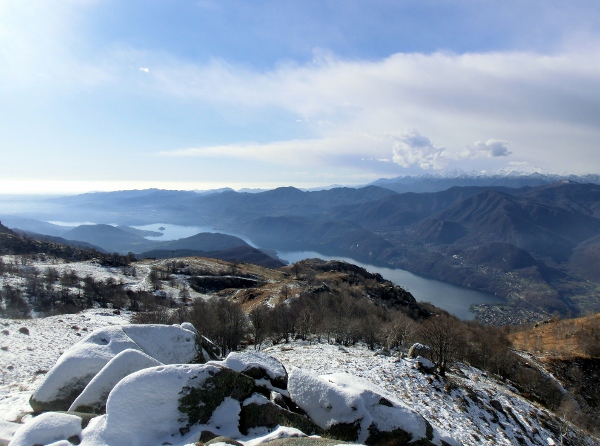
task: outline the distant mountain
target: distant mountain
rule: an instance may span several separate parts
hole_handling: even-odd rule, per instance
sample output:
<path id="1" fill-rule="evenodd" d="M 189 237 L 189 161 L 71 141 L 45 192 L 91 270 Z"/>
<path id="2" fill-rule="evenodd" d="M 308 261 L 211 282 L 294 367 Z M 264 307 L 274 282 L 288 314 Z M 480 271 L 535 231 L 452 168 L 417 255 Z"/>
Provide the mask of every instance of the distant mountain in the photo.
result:
<path id="1" fill-rule="evenodd" d="M 260 247 L 282 250 L 312 250 L 328 255 L 340 255 L 371 263 L 387 264 L 423 275 L 496 294 L 507 299 L 510 310 L 485 309 L 487 321 L 512 323 L 534 320 L 549 312 L 600 311 L 600 247 L 596 237 L 600 236 L 600 188 L 598 176 L 568 177 L 539 173 L 469 174 L 454 172 L 443 175 L 430 175 L 384 180 L 363 188 L 338 188 L 309 192 L 288 186 L 254 194 L 228 191 L 203 195 L 194 192 L 152 190 L 89 194 L 55 199 L 56 213 L 43 215 L 48 220 L 111 222 L 126 225 L 165 223 L 193 226 L 207 225 L 229 233 L 242 234 Z M 110 251 L 134 252 L 187 250 L 209 252 L 232 248 L 223 237 L 216 246 L 205 246 L 208 235 L 162 244 L 113 227 L 101 229 L 80 228 L 61 237 L 86 241 Z M 426 192 L 397 193 L 389 187 L 399 190 L 430 190 Z M 239 239 L 237 247 L 249 246 Z"/>
<path id="2" fill-rule="evenodd" d="M 102 253 L 106 253 L 106 251 L 100 247 L 83 241 L 72 240 L 68 240 L 62 237 L 40 234 L 28 231 L 23 231 L 19 229 L 15 229 L 15 232 L 22 235 L 40 241 L 60 244 L 73 247 L 90 250 L 95 250 Z"/>
<path id="3" fill-rule="evenodd" d="M 337 221 L 316 222 L 307 218 L 292 216 L 282 216 L 278 217 L 263 217 L 250 221 L 240 229 L 251 237 L 252 241 L 261 246 L 286 250 L 313 250 L 324 253 L 335 253 L 367 261 L 376 261 L 384 252 L 393 250 L 393 245 L 382 237 L 370 231 L 349 222 Z"/>
<path id="4" fill-rule="evenodd" d="M 73 227 L 61 226 L 34 219 L 10 215 L 0 215 L 0 219 L 6 227 L 14 229 L 20 229 L 24 231 L 28 231 L 41 234 L 45 234 L 55 236 L 60 236 L 72 228 Z"/>
<path id="5" fill-rule="evenodd" d="M 263 192 L 245 193 L 225 190 L 218 193 L 204 194 L 188 191 L 170 191 L 153 189 L 138 191 L 100 192 L 64 197 L 48 200 L 48 207 L 36 214 L 36 218 L 70 221 L 92 221 L 99 223 L 133 226 L 157 223 L 166 223 L 191 226 L 220 226 L 234 230 L 238 224 L 243 224 L 251 219 L 266 216 L 298 215 L 303 216 L 324 214 L 336 205 L 361 203 L 382 198 L 394 194 L 391 190 L 374 186 L 359 188 L 338 188 L 313 192 L 305 192 L 292 187 L 284 187 Z"/>
<path id="6" fill-rule="evenodd" d="M 550 206 L 556 206 L 582 213 L 600 219 L 600 185 L 592 183 L 584 184 L 565 180 L 545 186 L 531 189 L 523 193 L 522 196 L 546 201 Z"/>
<path id="7" fill-rule="evenodd" d="M 487 188 L 479 187 L 453 187 L 444 191 L 432 193 L 406 193 L 389 195 L 381 199 L 355 204 L 340 205 L 333 208 L 327 215 L 330 219 L 352 221 L 366 228 L 374 230 L 396 230 L 424 219 L 464 199 L 484 191 L 492 189 L 509 193 L 516 193 L 516 190 L 502 187 Z"/>
<path id="8" fill-rule="evenodd" d="M 567 261 L 572 249 L 581 242 L 600 233 L 600 220 L 568 207 L 555 205 L 528 197 L 518 197 L 495 191 L 489 190 L 467 198 L 439 212 L 419 225 L 415 235 L 426 234 L 431 227 L 443 222 L 451 222 L 459 225 L 467 230 L 461 243 L 470 245 L 494 242 L 510 243 L 542 256 L 548 256 L 559 262 Z"/>
<path id="9" fill-rule="evenodd" d="M 534 187 L 550 184 L 565 180 L 581 183 L 589 183 L 600 184 L 600 175 L 563 175 L 547 173 L 534 173 L 510 171 L 502 171 L 490 173 L 468 172 L 457 170 L 436 174 L 426 174 L 415 176 L 402 176 L 390 179 L 380 179 L 369 184 L 377 186 L 384 187 L 399 193 L 412 192 L 435 192 L 444 190 L 455 186 L 466 187 L 470 186 L 485 187 L 495 186 L 515 188 Z"/>
<path id="10" fill-rule="evenodd" d="M 569 260 L 569 267 L 571 271 L 589 280 L 600 283 L 600 235 L 583 242 L 574 249 L 571 257 Z"/>
<path id="11" fill-rule="evenodd" d="M 293 187 L 283 187 L 268 191 L 254 194 L 230 192 L 205 197 L 197 201 L 195 211 L 209 217 L 212 222 L 219 224 L 224 220 L 231 224 L 239 223 L 244 224 L 251 219 L 267 216 L 288 216 L 319 217 L 327 214 L 334 206 L 363 203 L 384 198 L 396 194 L 388 189 L 372 186 L 359 189 L 347 188 L 340 188 L 310 192 L 305 192 Z"/>

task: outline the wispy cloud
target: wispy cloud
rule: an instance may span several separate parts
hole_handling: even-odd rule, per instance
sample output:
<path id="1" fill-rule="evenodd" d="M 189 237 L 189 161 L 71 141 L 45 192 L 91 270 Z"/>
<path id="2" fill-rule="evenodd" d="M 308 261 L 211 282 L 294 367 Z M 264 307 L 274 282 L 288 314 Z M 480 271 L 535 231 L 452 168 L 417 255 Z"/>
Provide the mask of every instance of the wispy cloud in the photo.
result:
<path id="1" fill-rule="evenodd" d="M 314 134 L 310 142 L 291 141 L 287 144 L 277 143 L 281 151 L 296 150 L 299 143 L 325 152 L 342 152 L 349 134 L 402 134 L 397 140 L 378 139 L 366 142 L 361 156 L 391 159 L 401 166 L 417 165 L 424 169 L 441 168 L 456 160 L 479 158 L 502 158 L 510 155 L 528 160 L 555 163 L 562 158 L 575 168 L 574 157 L 565 157 L 563 149 L 567 144 L 580 152 L 582 157 L 593 154 L 596 146 L 590 136 L 600 137 L 597 124 L 600 120 L 600 47 L 581 52 L 573 51 L 550 56 L 523 52 L 479 54 L 396 54 L 379 61 L 348 61 L 329 56 L 309 65 L 284 64 L 269 71 L 257 71 L 215 60 L 205 66 L 185 65 L 164 67 L 154 71 L 154 87 L 164 93 L 224 108 L 246 108 L 257 113 L 262 109 L 282 109 L 297 116 L 297 121 L 305 121 Z M 412 134 L 404 132 L 406 128 L 419 129 Z M 327 122 L 327 126 L 319 127 L 317 122 Z M 507 147 L 507 141 L 511 141 L 511 152 Z M 478 140 L 473 146 L 468 141 Z M 429 138 L 438 142 L 435 146 Z"/>
<path id="2" fill-rule="evenodd" d="M 375 171 L 397 173 L 410 170 L 440 169 L 464 162 L 486 169 L 504 167 L 510 162 L 580 172 L 590 170 L 590 160 L 596 159 L 600 128 L 600 40 L 593 36 L 567 42 L 550 53 L 510 50 L 506 51 L 458 53 L 446 52 L 401 52 L 383 57 L 345 58 L 327 50 L 316 50 L 311 61 L 301 62 L 288 59 L 264 67 L 216 57 L 209 59 L 148 47 L 132 47 L 120 42 L 105 40 L 97 47 L 83 37 L 85 1 L 0 2 L 0 93 L 18 103 L 24 102 L 19 94 L 48 98 L 66 98 L 74 102 L 93 85 L 105 88 L 93 104 L 118 121 L 124 118 L 114 99 L 131 96 L 141 99 L 138 111 L 148 112 L 148 121 L 120 128 L 119 140 L 138 144 L 138 152 L 158 153 L 176 172 L 189 168 L 191 157 L 264 162 L 291 166 L 289 172 L 308 172 L 307 176 L 333 171 L 341 166 L 357 177 Z M 184 109 L 203 116 L 190 116 L 189 123 L 156 129 L 164 114 L 149 114 L 156 111 Z M 207 116 L 220 127 L 220 135 L 189 131 L 197 121 Z M 176 128 L 188 133 L 169 148 L 169 132 Z M 138 137 L 149 127 L 160 136 L 150 144 Z M 60 142 L 76 140 L 69 132 Z M 41 84 L 45 95 L 33 95 Z M 83 138 L 72 146 L 91 142 Z M 132 128 L 142 129 L 137 133 L 127 133 Z M 140 163 L 140 172 L 148 168 Z"/>

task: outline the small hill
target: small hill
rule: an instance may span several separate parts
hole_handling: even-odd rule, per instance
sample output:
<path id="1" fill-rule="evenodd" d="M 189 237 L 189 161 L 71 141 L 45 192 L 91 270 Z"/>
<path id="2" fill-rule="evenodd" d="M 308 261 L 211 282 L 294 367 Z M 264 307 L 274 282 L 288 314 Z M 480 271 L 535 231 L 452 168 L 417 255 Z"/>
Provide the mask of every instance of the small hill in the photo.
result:
<path id="1" fill-rule="evenodd" d="M 535 356 L 531 356 L 533 363 L 537 362 L 572 395 L 571 401 L 563 400 L 562 407 L 559 408 L 565 418 L 572 420 L 592 431 L 596 431 L 600 425 L 600 387 L 598 387 L 598 378 L 600 374 L 600 313 L 594 315 L 577 319 L 551 320 L 536 324 L 532 329 L 509 335 L 516 349 L 532 351 Z"/>
<path id="2" fill-rule="evenodd" d="M 58 236 L 55 236 L 40 234 L 33 232 L 19 230 L 15 230 L 17 233 L 39 241 L 48 242 L 70 246 L 82 249 L 94 250 L 105 253 L 106 251 L 99 247 L 86 242 L 74 240 L 68 240 Z"/>
<path id="3" fill-rule="evenodd" d="M 470 251 L 471 258 L 475 263 L 484 264 L 491 267 L 506 271 L 539 266 L 539 264 L 528 252 L 513 245 L 509 244 L 495 242 L 477 247 Z"/>
<path id="4" fill-rule="evenodd" d="M 13 230 L 12 232 L 8 227 L 4 226 L 0 221 L 0 233 L 3 234 L 13 234 Z"/>
<path id="5" fill-rule="evenodd" d="M 65 245 L 49 241 L 42 241 L 16 233 L 0 223 L 0 255 L 5 255 L 9 254 L 16 255 L 35 255 L 42 254 L 55 256 L 67 260 L 87 260 L 92 258 L 99 253 L 85 249 Z"/>
<path id="6" fill-rule="evenodd" d="M 183 249 L 203 251 L 209 252 L 226 250 L 238 247 L 250 247 L 250 245 L 240 238 L 234 236 L 218 233 L 203 232 L 189 237 L 171 241 L 161 242 L 158 249 L 169 250 L 174 250 Z"/>
<path id="7" fill-rule="evenodd" d="M 71 228 L 69 227 L 56 225 L 51 223 L 34 219 L 10 215 L 0 215 L 0 220 L 8 227 L 14 229 L 19 229 L 26 231 L 54 236 L 60 236 Z"/>
<path id="8" fill-rule="evenodd" d="M 468 234 L 468 229 L 458 223 L 453 222 L 430 219 L 425 224 L 421 225 L 417 231 L 413 233 L 412 238 L 426 243 L 443 244 L 451 244 Z"/>
<path id="9" fill-rule="evenodd" d="M 133 234 L 135 234 L 144 237 L 159 237 L 165 235 L 161 232 L 148 230 L 143 230 L 123 225 L 118 225 L 117 228 Z"/>
<path id="10" fill-rule="evenodd" d="M 272 268 L 278 268 L 286 265 L 283 261 L 274 258 L 257 249 L 250 246 L 239 246 L 223 250 L 211 251 L 206 251 L 190 249 L 182 249 L 170 250 L 158 249 L 145 252 L 136 256 L 140 258 L 155 258 L 159 259 L 185 257 L 200 257 L 217 259 L 229 262 L 246 262 L 261 266 Z"/>

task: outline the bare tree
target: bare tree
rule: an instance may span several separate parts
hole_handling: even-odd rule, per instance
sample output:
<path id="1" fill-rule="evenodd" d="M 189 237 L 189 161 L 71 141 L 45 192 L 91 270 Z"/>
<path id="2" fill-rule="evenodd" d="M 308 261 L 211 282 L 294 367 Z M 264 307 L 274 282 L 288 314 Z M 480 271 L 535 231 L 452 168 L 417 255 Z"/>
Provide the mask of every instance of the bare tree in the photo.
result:
<path id="1" fill-rule="evenodd" d="M 248 314 L 251 325 L 251 329 L 254 340 L 254 346 L 255 350 L 260 350 L 263 343 L 266 337 L 268 332 L 269 314 L 269 308 L 265 305 L 259 305 L 251 310 Z"/>
<path id="2" fill-rule="evenodd" d="M 418 327 L 417 323 L 405 314 L 401 312 L 397 311 L 392 314 L 391 319 L 384 329 L 385 342 L 388 349 L 397 348 L 401 346 L 406 346 L 412 342 Z"/>
<path id="3" fill-rule="evenodd" d="M 423 322 L 420 329 L 421 336 L 426 344 L 431 348 L 432 359 L 436 364 L 439 372 L 443 377 L 447 369 L 455 358 L 461 346 L 464 334 L 460 327 L 460 322 L 455 318 L 446 314 L 442 314 L 430 318 Z"/>

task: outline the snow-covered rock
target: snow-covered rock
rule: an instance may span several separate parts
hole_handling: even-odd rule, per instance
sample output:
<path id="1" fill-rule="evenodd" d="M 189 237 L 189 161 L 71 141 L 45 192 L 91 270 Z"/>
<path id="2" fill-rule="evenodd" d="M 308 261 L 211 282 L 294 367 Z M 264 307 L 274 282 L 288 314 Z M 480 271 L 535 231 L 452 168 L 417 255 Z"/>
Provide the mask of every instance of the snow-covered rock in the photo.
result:
<path id="1" fill-rule="evenodd" d="M 434 373 L 436 369 L 436 365 L 432 362 L 426 358 L 419 356 L 415 359 L 415 364 L 417 368 L 417 369 L 425 373 L 430 374 Z"/>
<path id="2" fill-rule="evenodd" d="M 47 374 L 44 380 L 31 397 L 30 403 L 35 412 L 54 410 L 66 410 L 96 374 L 115 356 L 122 351 L 128 349 L 139 349 L 138 345 L 125 334 L 120 326 L 102 328 L 94 332 L 67 350 Z"/>
<path id="3" fill-rule="evenodd" d="M 384 390 L 367 381 L 348 374 L 334 374 L 320 376 L 294 367 L 289 375 L 288 390 L 293 401 L 309 415 L 312 420 L 329 434 L 342 440 L 376 444 L 394 439 L 399 443 L 421 440 L 422 444 L 458 444 L 445 433 L 431 426 L 422 416 L 399 401 L 386 394 Z"/>
<path id="4" fill-rule="evenodd" d="M 139 350 L 164 364 L 188 363 L 195 359 L 197 355 L 194 332 L 175 326 L 152 325 L 123 325 L 103 328 L 95 331 L 67 350 L 47 374 L 44 380 L 32 396 L 30 403 L 35 412 L 54 410 L 67 410 L 96 374 L 115 356 L 126 349 Z"/>
<path id="5" fill-rule="evenodd" d="M 162 363 L 138 350 L 128 349 L 123 351 L 110 360 L 90 382 L 69 408 L 68 412 L 104 413 L 107 398 L 110 392 L 119 381 L 130 374 L 143 369 L 163 365 Z"/>
<path id="6" fill-rule="evenodd" d="M 0 420 L 0 445 L 7 445 L 16 432 L 21 426 L 21 424 Z"/>
<path id="7" fill-rule="evenodd" d="M 82 422 L 81 418 L 77 416 L 68 414 L 50 412 L 38 416 L 32 419 L 17 430 L 9 444 L 11 446 L 31 446 L 43 444 L 45 445 L 63 440 L 78 438 L 74 442 L 75 445 L 79 442 L 82 430 L 81 426 Z M 69 445 L 73 443 L 67 442 Z"/>
<path id="8" fill-rule="evenodd" d="M 143 352 L 160 362 L 164 364 L 184 364 L 189 363 L 197 357 L 197 352 L 195 344 L 195 333 L 179 326 L 157 325 L 128 325 L 122 326 L 123 331 L 138 345 Z"/>
<path id="9" fill-rule="evenodd" d="M 235 438 L 240 436 L 238 425 L 241 407 L 240 402 L 251 396 L 254 384 L 252 379 L 231 370 L 215 365 L 169 365 L 145 369 L 134 373 L 121 380 L 109 395 L 106 408 L 106 414 L 93 420 L 83 432 L 82 445 L 94 446 L 103 444 L 132 446 L 159 445 L 164 443 L 179 444 L 198 441 L 201 431 L 207 430 L 219 435 L 224 435 Z"/>
<path id="10" fill-rule="evenodd" d="M 411 358 L 416 358 L 420 356 L 426 358 L 428 358 L 431 350 L 429 346 L 418 343 L 414 343 L 410 348 L 408 353 L 408 357 Z"/>
<path id="11" fill-rule="evenodd" d="M 257 380 L 257 384 L 279 392 L 284 391 L 287 387 L 287 373 L 280 361 L 273 357 L 262 353 L 249 351 L 243 352 L 233 352 L 228 355 L 226 359 L 220 362 L 223 366 L 247 375 Z"/>

